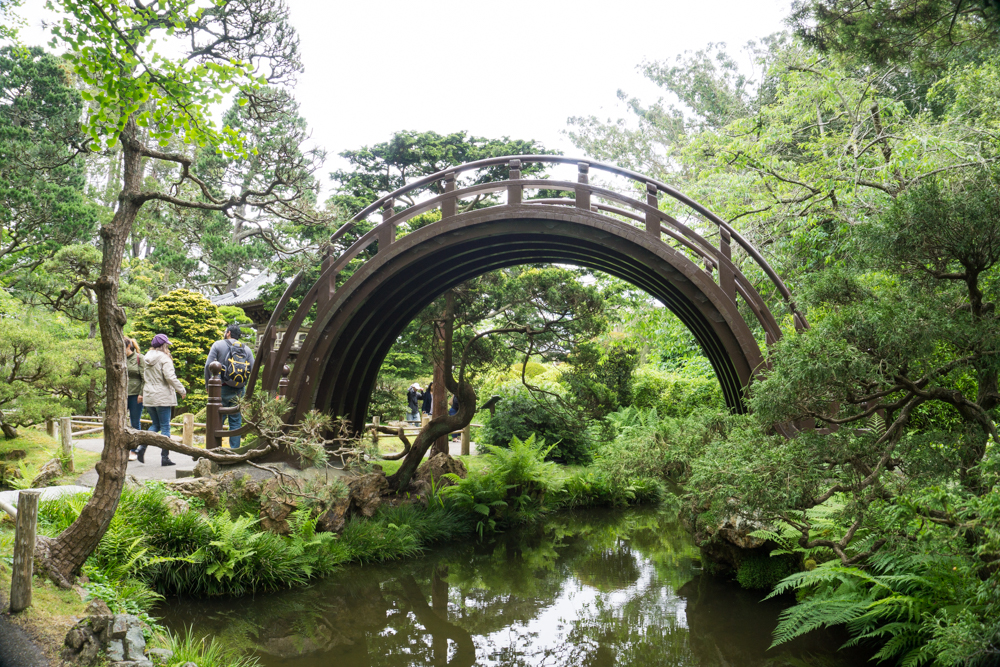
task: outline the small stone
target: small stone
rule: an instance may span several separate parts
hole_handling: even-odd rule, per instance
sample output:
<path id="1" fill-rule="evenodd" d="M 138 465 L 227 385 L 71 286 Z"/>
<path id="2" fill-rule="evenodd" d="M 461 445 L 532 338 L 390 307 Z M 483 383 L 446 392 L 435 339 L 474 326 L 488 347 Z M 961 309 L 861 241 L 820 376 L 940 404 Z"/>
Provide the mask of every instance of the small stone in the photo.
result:
<path id="1" fill-rule="evenodd" d="M 199 666 L 195 663 L 189 661 L 182 664 L 180 667 L 197 667 Z"/>
<path id="2" fill-rule="evenodd" d="M 128 631 L 125 640 L 125 649 L 126 657 L 131 660 L 145 660 L 145 651 L 146 643 L 141 628 L 137 627 L 131 627 Z"/>
<path id="3" fill-rule="evenodd" d="M 112 612 L 103 599 L 97 598 L 87 605 L 85 614 L 88 616 L 112 616 Z"/>
<path id="4" fill-rule="evenodd" d="M 109 629 L 110 638 L 117 639 L 121 639 L 125 638 L 128 627 L 128 615 L 119 614 L 114 617 Z"/>
<path id="5" fill-rule="evenodd" d="M 165 502 L 165 504 L 170 514 L 175 517 L 186 513 L 191 510 L 189 503 L 184 499 L 176 497 L 168 497 Z"/>
<path id="6" fill-rule="evenodd" d="M 165 665 L 173 658 L 174 654 L 170 649 L 162 648 L 154 648 L 148 650 L 148 657 L 155 665 Z"/>
<path id="7" fill-rule="evenodd" d="M 206 458 L 201 458 L 196 463 L 193 470 L 193 477 L 210 477 L 219 472 L 219 465 L 216 463 Z"/>
<path id="8" fill-rule="evenodd" d="M 59 459 L 55 458 L 50 460 L 42 466 L 38 473 L 31 483 L 31 488 L 43 488 L 48 486 L 55 479 L 63 475 L 62 463 Z"/>
<path id="9" fill-rule="evenodd" d="M 75 627 L 70 629 L 65 639 L 65 645 L 75 651 L 79 651 L 88 638 L 84 633 L 83 629 L 79 627 Z"/>
<path id="10" fill-rule="evenodd" d="M 110 662 L 119 662 L 125 659 L 124 650 L 125 652 L 123 640 L 118 639 L 113 639 L 107 643 L 105 650 L 106 654 Z"/>

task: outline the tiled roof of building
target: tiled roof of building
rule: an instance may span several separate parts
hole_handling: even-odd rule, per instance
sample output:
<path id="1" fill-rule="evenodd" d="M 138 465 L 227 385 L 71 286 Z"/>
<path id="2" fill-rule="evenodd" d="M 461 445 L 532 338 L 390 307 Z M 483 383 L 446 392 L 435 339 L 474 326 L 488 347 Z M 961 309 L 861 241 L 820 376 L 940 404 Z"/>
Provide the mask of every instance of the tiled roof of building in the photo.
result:
<path id="1" fill-rule="evenodd" d="M 210 297 L 210 301 L 217 306 L 239 306 L 251 303 L 259 300 L 263 286 L 271 282 L 276 278 L 275 274 L 267 273 L 261 273 L 256 276 L 245 284 L 234 290 L 215 296 Z"/>

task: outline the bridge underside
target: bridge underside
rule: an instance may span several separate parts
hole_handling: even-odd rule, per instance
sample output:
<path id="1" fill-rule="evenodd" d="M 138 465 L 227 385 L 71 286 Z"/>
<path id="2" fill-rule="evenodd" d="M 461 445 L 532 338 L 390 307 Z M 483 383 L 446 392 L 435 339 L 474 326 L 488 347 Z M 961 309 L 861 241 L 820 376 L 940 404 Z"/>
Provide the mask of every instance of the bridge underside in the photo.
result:
<path id="1" fill-rule="evenodd" d="M 744 412 L 744 390 L 763 361 L 758 344 L 732 302 L 704 270 L 669 246 L 647 236 L 642 229 L 583 209 L 538 205 L 516 205 L 469 212 L 429 225 L 381 249 L 331 296 L 332 304 L 316 321 L 300 352 L 290 380 L 288 396 L 295 406 L 295 420 L 313 408 L 351 419 L 353 424 L 364 424 L 369 397 L 385 355 L 409 322 L 442 293 L 470 279 L 499 268 L 531 263 L 561 263 L 596 269 L 621 278 L 655 296 L 691 330 L 713 366 L 730 409 Z"/>

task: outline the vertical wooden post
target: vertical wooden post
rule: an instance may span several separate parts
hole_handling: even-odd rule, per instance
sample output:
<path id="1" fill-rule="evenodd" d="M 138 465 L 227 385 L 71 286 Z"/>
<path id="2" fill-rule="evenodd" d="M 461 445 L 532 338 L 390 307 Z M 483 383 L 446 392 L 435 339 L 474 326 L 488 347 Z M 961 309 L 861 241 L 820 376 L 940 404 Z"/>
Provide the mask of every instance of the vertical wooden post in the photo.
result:
<path id="1" fill-rule="evenodd" d="M 211 376 L 207 384 L 208 398 L 206 408 L 206 430 L 205 443 L 206 449 L 213 449 L 221 446 L 221 438 L 219 434 L 221 427 L 221 416 L 219 412 L 221 405 L 221 389 L 222 383 L 220 375 L 222 368 L 222 364 L 216 361 L 209 366 Z"/>
<path id="2" fill-rule="evenodd" d="M 373 433 L 372 438 L 373 444 L 377 449 L 379 442 L 379 436 L 380 416 L 376 415 L 372 417 L 373 425 Z"/>
<path id="3" fill-rule="evenodd" d="M 74 471 L 71 417 L 64 417 L 60 419 L 60 434 L 61 448 L 64 472 L 70 473 Z"/>
<path id="4" fill-rule="evenodd" d="M 46 420 L 46 431 L 49 437 L 56 440 L 57 432 L 56 423 L 54 419 L 50 418 Z"/>
<path id="5" fill-rule="evenodd" d="M 512 184 L 507 188 L 507 205 L 518 205 L 522 203 L 523 195 L 523 186 Z M 509 163 L 509 181 L 517 181 L 521 179 L 521 161 L 518 159 L 512 159 Z"/>
<path id="6" fill-rule="evenodd" d="M 194 414 L 190 413 L 185 413 L 183 416 L 182 443 L 188 446 L 193 446 Z"/>
<path id="7" fill-rule="evenodd" d="M 719 262 L 719 284 L 725 294 L 735 303 L 736 297 L 735 277 L 733 271 Z M 732 254 L 730 242 L 731 236 L 729 232 L 724 228 L 720 226 L 720 251 L 723 257 L 731 260 Z"/>
<path id="8" fill-rule="evenodd" d="M 471 426 L 466 424 L 461 433 L 461 455 L 470 455 L 471 431 Z"/>
<path id="9" fill-rule="evenodd" d="M 444 219 L 455 215 L 456 211 L 456 198 L 450 198 L 443 201 L 441 207 L 442 215 L 442 219 Z M 456 186 L 454 173 L 448 173 L 443 180 L 445 193 L 453 192 Z"/>
<path id="10" fill-rule="evenodd" d="M 661 224 L 659 216 L 651 212 L 647 212 L 646 217 L 646 230 L 648 234 L 659 240 L 661 236 Z M 656 185 L 652 183 L 647 183 L 647 204 L 652 207 L 658 209 L 658 193 Z"/>
<path id="11" fill-rule="evenodd" d="M 589 211 L 591 208 L 591 199 L 590 192 L 579 187 L 575 192 L 575 199 L 577 208 Z M 578 184 L 589 184 L 589 164 L 584 162 L 578 162 Z"/>
<path id="12" fill-rule="evenodd" d="M 393 216 L 393 210 L 394 200 L 390 199 L 384 205 L 382 211 L 382 222 L 378 227 L 378 252 L 386 251 L 395 240 L 395 226 L 386 222 Z"/>
<path id="13" fill-rule="evenodd" d="M 421 428 L 426 428 L 427 425 L 431 419 L 431 417 L 426 413 L 421 413 Z"/>
<path id="14" fill-rule="evenodd" d="M 277 394 L 279 397 L 283 397 L 286 395 L 287 389 L 289 382 L 288 377 L 290 373 L 290 369 L 288 365 L 283 365 L 282 370 L 282 376 L 280 380 L 279 379 Z"/>
<path id="15" fill-rule="evenodd" d="M 40 491 L 20 491 L 18 501 L 10 599 L 10 612 L 17 613 L 31 606 L 32 596 L 32 581 L 34 552 L 36 537 L 38 509 Z"/>

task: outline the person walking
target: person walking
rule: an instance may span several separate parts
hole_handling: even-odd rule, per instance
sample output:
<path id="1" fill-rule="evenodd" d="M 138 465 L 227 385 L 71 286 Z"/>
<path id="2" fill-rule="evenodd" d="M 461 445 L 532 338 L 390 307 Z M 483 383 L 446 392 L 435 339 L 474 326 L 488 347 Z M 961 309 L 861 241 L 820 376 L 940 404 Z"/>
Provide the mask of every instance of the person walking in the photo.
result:
<path id="1" fill-rule="evenodd" d="M 186 397 L 186 390 L 177 378 L 171 354 L 169 350 L 170 342 L 165 334 L 159 333 L 153 337 L 150 350 L 144 357 L 145 371 L 144 375 L 143 402 L 152 422 L 149 430 L 170 437 L 170 423 L 172 408 L 177 405 L 177 393 L 180 393 L 182 399 Z M 161 466 L 174 466 L 176 464 L 169 459 L 169 450 L 161 447 Z M 147 446 L 143 445 L 137 449 L 137 457 L 140 463 L 144 463 L 144 456 Z"/>
<path id="2" fill-rule="evenodd" d="M 237 405 L 238 401 L 244 394 L 254 362 L 253 353 L 248 346 L 240 342 L 242 331 L 238 324 L 232 324 L 227 327 L 223 339 L 213 343 L 208 355 L 205 367 L 205 376 L 206 386 L 211 377 L 209 367 L 212 362 L 218 361 L 223 365 L 221 395 L 222 407 L 230 407 Z M 230 431 L 238 430 L 242 424 L 241 412 L 237 411 L 222 417 L 228 417 L 228 427 Z M 241 439 L 239 436 L 231 436 L 228 441 L 231 449 L 239 448 Z"/>
<path id="3" fill-rule="evenodd" d="M 408 408 L 407 421 L 417 423 L 420 421 L 420 402 L 423 397 L 422 390 L 419 383 L 413 383 L 409 388 L 407 394 L 407 402 Z"/>
<path id="4" fill-rule="evenodd" d="M 423 393 L 422 404 L 422 412 L 432 416 L 433 382 L 431 382 Z"/>
<path id="5" fill-rule="evenodd" d="M 127 383 L 127 406 L 131 428 L 135 430 L 141 430 L 141 420 L 143 396 L 144 375 L 145 371 L 144 364 L 144 356 L 139 351 L 138 343 L 132 338 L 125 338 Z M 136 449 L 131 449 L 129 455 L 129 460 L 137 460 Z"/>

